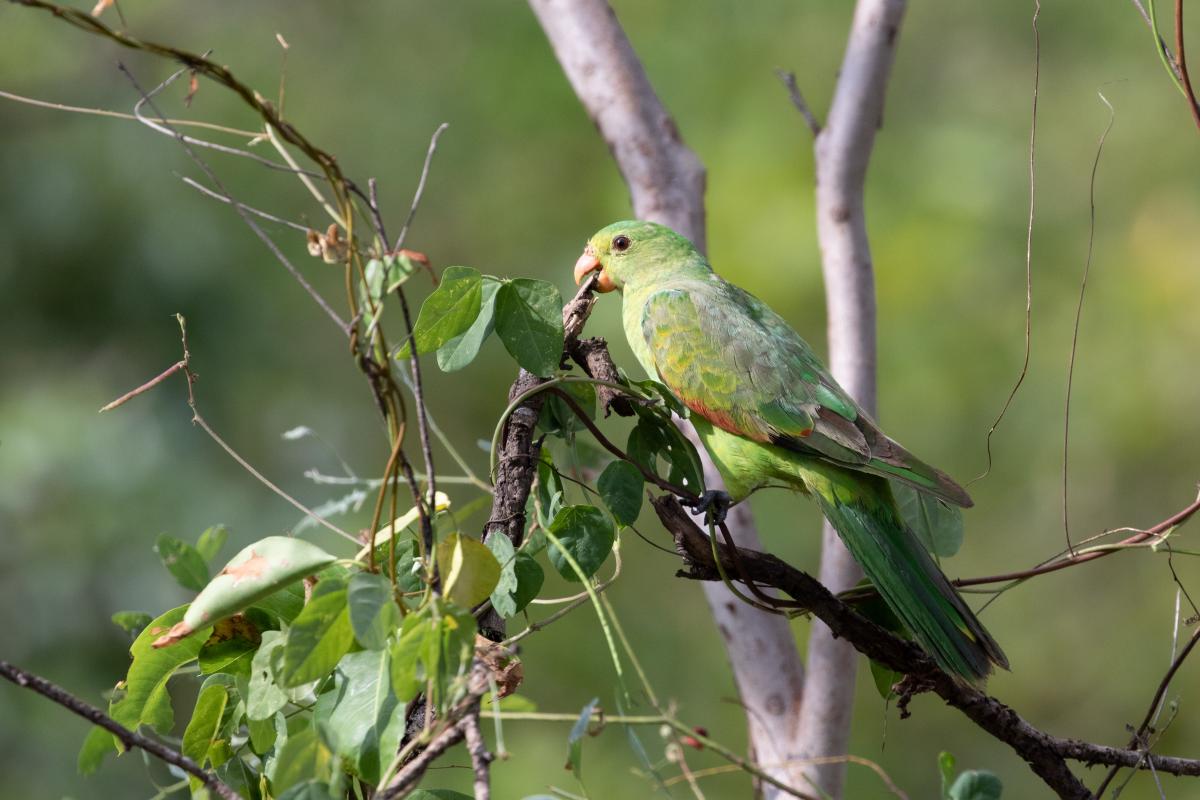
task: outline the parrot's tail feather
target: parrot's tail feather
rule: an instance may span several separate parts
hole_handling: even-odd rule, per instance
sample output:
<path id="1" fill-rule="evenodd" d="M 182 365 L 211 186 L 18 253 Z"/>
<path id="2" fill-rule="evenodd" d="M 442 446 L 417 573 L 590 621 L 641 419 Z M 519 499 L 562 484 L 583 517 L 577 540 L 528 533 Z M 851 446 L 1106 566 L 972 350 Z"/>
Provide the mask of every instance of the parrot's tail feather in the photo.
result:
<path id="1" fill-rule="evenodd" d="M 819 463 L 806 470 L 805 484 L 825 515 L 892 611 L 943 669 L 976 683 L 991 673 L 993 664 L 1008 669 L 1006 656 L 947 579 L 923 545 L 901 520 L 887 480 Z"/>

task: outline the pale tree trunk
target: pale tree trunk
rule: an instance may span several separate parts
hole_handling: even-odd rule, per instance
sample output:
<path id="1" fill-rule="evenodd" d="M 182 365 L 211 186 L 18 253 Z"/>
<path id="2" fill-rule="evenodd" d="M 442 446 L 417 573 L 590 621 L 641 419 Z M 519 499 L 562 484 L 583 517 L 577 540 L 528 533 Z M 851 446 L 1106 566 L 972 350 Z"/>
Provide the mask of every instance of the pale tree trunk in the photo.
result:
<path id="1" fill-rule="evenodd" d="M 697 157 L 682 141 L 674 121 L 659 100 L 618 21 L 606 0 L 529 0 L 572 87 L 608 145 L 630 191 L 635 216 L 665 224 L 691 239 L 701 250 L 705 249 L 704 169 Z M 715 622 L 723 638 L 742 704 L 746 707 L 751 746 L 755 759 L 774 777 L 791 785 L 799 785 L 799 770 L 787 761 L 795 759 L 803 680 L 803 667 L 787 619 L 758 610 L 740 601 L 721 583 L 706 582 L 703 587 Z M 727 524 L 738 546 L 762 550 L 748 506 L 743 503 L 731 510 Z M 718 489 L 721 480 L 703 448 L 697 447 L 704 461 L 706 485 Z M 775 797 L 778 790 L 767 785 L 766 796 Z"/>
<path id="2" fill-rule="evenodd" d="M 877 129 L 881 126 L 886 86 L 894 58 L 895 44 L 905 9 L 905 0 L 858 0 L 839 77 L 827 119 L 814 144 L 816 175 L 816 217 L 826 291 L 830 366 L 836 380 L 873 416 L 876 410 L 876 313 L 873 268 L 867 235 L 864 208 L 865 177 Z M 823 762 L 824 757 L 846 755 L 851 723 L 858 655 L 849 644 L 834 639 L 825 624 L 814 620 L 810 635 L 799 739 L 800 755 L 814 762 L 804 767 L 807 780 L 833 798 L 843 796 L 846 762 Z M 862 576 L 862 570 L 851 557 L 828 522 L 824 525 L 820 580 L 834 593 L 852 587 Z"/>
<path id="3" fill-rule="evenodd" d="M 873 414 L 875 403 L 875 315 L 872 271 L 863 215 L 863 182 L 905 3 L 897 0 L 859 0 L 827 128 L 816 138 L 818 223 L 829 312 L 831 367 L 841 383 Z M 656 94 L 607 0 L 528 0 L 574 90 L 609 147 L 629 189 L 635 216 L 667 224 L 705 250 L 704 169 L 695 154 L 682 142 L 677 127 Z M 849 730 L 857 657 L 851 647 L 833 640 L 824 626 L 814 622 L 807 677 L 786 620 L 743 604 L 720 583 L 708 583 L 704 588 L 712 615 L 722 635 L 748 721 L 751 747 L 756 761 L 774 777 L 804 791 L 810 781 L 831 797 L 841 798 L 845 772 L 842 764 L 804 766 L 800 759 L 844 755 Z M 835 592 L 854 584 L 861 574 L 835 535 L 826 525 L 820 578 Z M 747 505 L 732 509 L 729 528 L 740 547 L 762 549 Z M 709 486 L 720 486 L 718 475 L 701 447 Z M 775 787 L 764 786 L 765 797 L 783 796 Z"/>

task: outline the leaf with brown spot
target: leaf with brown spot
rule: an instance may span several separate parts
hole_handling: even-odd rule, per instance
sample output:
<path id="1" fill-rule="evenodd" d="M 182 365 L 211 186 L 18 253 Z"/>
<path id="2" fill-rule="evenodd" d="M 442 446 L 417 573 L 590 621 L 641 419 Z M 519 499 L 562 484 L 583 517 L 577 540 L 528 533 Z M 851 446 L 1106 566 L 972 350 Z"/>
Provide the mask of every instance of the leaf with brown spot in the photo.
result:
<path id="1" fill-rule="evenodd" d="M 287 585 L 332 564 L 337 559 L 306 540 L 276 536 L 263 539 L 243 549 L 202 590 L 188 609 L 182 621 L 152 644 L 158 649 L 179 641 L 197 629 L 230 617 Z"/>

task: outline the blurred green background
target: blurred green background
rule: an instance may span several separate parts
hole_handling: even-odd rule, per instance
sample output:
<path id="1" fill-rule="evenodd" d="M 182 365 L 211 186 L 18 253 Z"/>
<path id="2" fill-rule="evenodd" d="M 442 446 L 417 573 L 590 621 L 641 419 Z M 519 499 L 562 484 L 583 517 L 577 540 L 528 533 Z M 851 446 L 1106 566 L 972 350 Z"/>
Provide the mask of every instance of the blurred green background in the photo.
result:
<path id="1" fill-rule="evenodd" d="M 95 410 L 179 358 L 175 311 L 188 316 L 201 410 L 218 431 L 264 473 L 312 505 L 336 495 L 301 476 L 308 467 L 334 472 L 338 462 L 314 440 L 283 441 L 282 431 L 307 424 L 364 475 L 378 474 L 387 455 L 371 396 L 335 330 L 231 210 L 183 185 L 180 174 L 203 178 L 176 143 L 132 123 L 1 102 L 0 126 L 0 656 L 41 673 L 94 702 L 125 672 L 127 639 L 107 618 L 121 608 L 156 612 L 187 600 L 150 549 L 160 531 L 190 539 L 216 521 L 233 529 L 223 559 L 251 540 L 294 527 L 297 514 L 240 469 L 191 423 L 177 379 L 110 415 Z M 1130 2 L 1061 1 L 1043 7 L 1032 357 L 1028 378 L 993 441 L 993 472 L 975 485 L 965 548 L 946 568 L 955 577 L 1028 567 L 1060 549 L 1063 406 L 1071 328 L 1088 239 L 1088 171 L 1108 114 L 1096 90 L 1110 98 L 1117 116 L 1099 168 L 1094 264 L 1082 321 L 1072 414 L 1070 523 L 1077 539 L 1113 526 L 1150 526 L 1191 502 L 1197 479 L 1200 313 L 1200 141 Z M 497 275 L 545 277 L 570 291 L 570 268 L 586 236 L 631 211 L 609 154 L 571 92 L 528 8 L 517 2 L 122 3 L 134 33 L 204 51 L 273 98 L 281 61 L 276 31 L 289 41 L 286 115 L 361 181 L 375 175 L 392 231 L 400 229 L 432 129 L 449 122 L 409 243 L 441 266 L 463 263 Z M 870 169 L 867 213 L 879 282 L 880 416 L 891 435 L 962 480 L 984 470 L 984 436 L 1017 376 L 1022 358 L 1027 159 L 1033 67 L 1032 4 L 937 2 L 914 3 L 904 24 L 883 127 Z M 851 3 L 625 0 L 614 4 L 659 93 L 709 170 L 710 253 L 719 272 L 766 298 L 823 352 L 823 298 L 813 223 L 811 140 L 771 69 L 794 69 L 813 109 L 823 115 L 840 61 Z M 983 616 L 1014 665 L 989 688 L 1036 725 L 1056 734 L 1123 745 L 1170 660 L 1175 590 L 1164 555 L 1136 551 L 1043 578 L 1002 596 Z M 672 578 L 676 560 L 627 535 L 624 576 L 609 593 L 655 684 L 687 721 L 742 749 L 745 727 L 724 656 L 697 585 Z M 174 69 L 61 25 L 46 14 L 0 6 L 0 89 L 57 102 L 129 110 L 138 96 L 115 66 L 119 58 L 149 87 Z M 936 753 L 951 749 L 962 767 L 996 770 L 1013 799 L 1049 794 L 1016 756 L 931 697 L 918 698 L 907 721 L 880 700 L 863 669 L 851 752 L 878 761 L 913 799 L 937 795 Z M 124 756 L 87 780 L 74 775 L 74 754 L 88 726 L 42 698 L 0 685 L 0 797 L 151 797 L 140 756 Z M 586 609 L 526 641 L 524 691 L 545 711 L 576 712 L 595 695 L 611 705 L 615 680 L 594 616 Z M 469 370 L 447 376 L 426 365 L 434 413 L 478 471 L 514 367 L 495 342 Z M 574 781 L 564 770 L 566 725 L 509 723 L 504 734 L 512 758 L 494 765 L 495 797 L 515 798 Z M 317 225 L 326 220 L 293 178 L 212 153 L 205 156 L 242 201 Z M 815 569 L 817 515 L 806 503 L 778 491 L 753 500 L 765 542 L 798 565 Z M 585 743 L 586 784 L 594 798 L 650 796 L 621 730 Z M 1200 749 L 1196 662 L 1185 665 L 1168 696 L 1183 703 L 1158 750 L 1193 757 Z M 207 82 L 186 110 L 182 82 L 162 100 L 169 113 L 253 127 L 249 114 Z M 340 304 L 341 273 L 305 256 L 302 236 L 268 226 L 318 289 Z M 618 301 L 602 301 L 589 329 L 609 337 L 619 363 L 632 364 L 618 327 Z M 746 798 L 750 783 L 740 774 L 704 779 L 708 798 Z M 848 798 L 890 797 L 868 769 L 850 766 Z M 425 786 L 466 786 L 469 769 L 433 770 Z M 1141 775 L 1122 797 L 1159 797 L 1152 778 Z M 1177 557 L 1174 568 L 1196 598 L 1196 565 Z M 1163 777 L 1168 797 L 1197 796 L 1195 785 Z M 657 730 L 640 731 L 652 758 L 663 754 Z M 694 753 L 693 769 L 721 763 L 707 753 Z M 642 530 L 661 538 L 656 523 L 643 514 Z M 479 495 L 459 486 L 459 504 Z"/>

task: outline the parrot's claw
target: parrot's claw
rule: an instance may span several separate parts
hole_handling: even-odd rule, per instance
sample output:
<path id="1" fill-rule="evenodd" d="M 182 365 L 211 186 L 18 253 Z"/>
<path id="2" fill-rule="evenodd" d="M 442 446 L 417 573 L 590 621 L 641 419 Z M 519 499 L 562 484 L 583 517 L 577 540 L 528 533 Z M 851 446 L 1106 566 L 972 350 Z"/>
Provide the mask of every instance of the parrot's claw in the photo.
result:
<path id="1" fill-rule="evenodd" d="M 734 504 L 732 498 L 727 492 L 720 490 L 706 490 L 695 500 L 682 500 L 682 504 L 692 509 L 693 513 L 697 514 L 706 513 L 706 518 L 710 516 L 714 523 L 719 525 L 724 522 L 729 508 Z"/>

